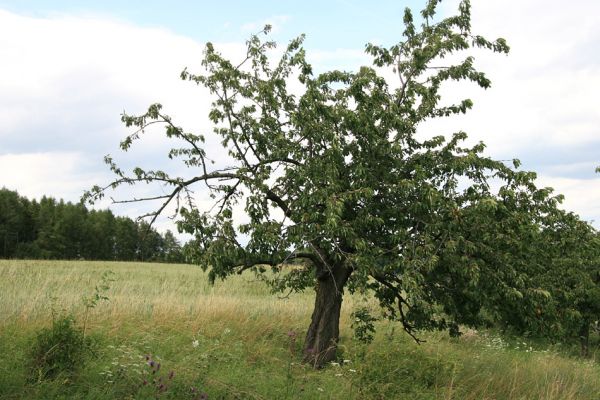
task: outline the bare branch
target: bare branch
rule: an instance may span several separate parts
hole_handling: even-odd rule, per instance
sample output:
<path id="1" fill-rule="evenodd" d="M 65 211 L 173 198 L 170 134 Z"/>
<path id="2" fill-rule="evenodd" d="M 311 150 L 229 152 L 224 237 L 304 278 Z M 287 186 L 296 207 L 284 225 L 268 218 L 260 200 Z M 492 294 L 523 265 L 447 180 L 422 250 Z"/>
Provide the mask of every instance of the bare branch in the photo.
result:
<path id="1" fill-rule="evenodd" d="M 112 197 L 110 198 L 112 203 L 115 204 L 120 204 L 138 202 L 149 201 L 162 199 L 167 198 L 171 195 L 163 195 L 161 196 L 150 197 L 142 198 L 136 198 L 125 200 L 116 200 Z"/>

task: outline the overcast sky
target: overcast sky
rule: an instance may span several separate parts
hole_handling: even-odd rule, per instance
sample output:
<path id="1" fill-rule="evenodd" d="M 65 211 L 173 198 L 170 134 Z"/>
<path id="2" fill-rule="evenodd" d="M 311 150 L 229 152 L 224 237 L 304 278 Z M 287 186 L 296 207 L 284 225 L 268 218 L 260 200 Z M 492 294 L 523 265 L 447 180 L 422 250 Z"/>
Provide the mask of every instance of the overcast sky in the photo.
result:
<path id="1" fill-rule="evenodd" d="M 307 33 L 306 45 L 308 57 L 319 71 L 328 68 L 353 69 L 370 61 L 363 52 L 365 42 L 390 45 L 401 39 L 403 7 L 419 11 L 424 1 L 394 1 L 221 1 L 73 1 L 0 0 L 0 184 L 30 198 L 48 195 L 77 202 L 83 191 L 112 178 L 101 160 L 108 153 L 127 165 L 166 167 L 166 142 L 157 136 L 149 136 L 141 146 L 123 156 L 118 149 L 119 142 L 128 132 L 119 121 L 121 112 L 142 113 L 150 103 L 162 102 L 167 113 L 188 130 L 200 133 L 211 130 L 206 117 L 211 98 L 196 86 L 178 80 L 183 67 L 199 72 L 203 45 L 208 40 L 233 58 L 240 56 L 246 38 L 267 23 L 274 25 L 273 38 L 284 43 L 301 33 Z M 488 155 L 501 159 L 520 158 L 524 169 L 538 171 L 540 186 L 551 186 L 566 197 L 564 206 L 600 227 L 600 175 L 593 172 L 600 160 L 600 0 L 472 0 L 474 31 L 494 38 L 505 37 L 512 49 L 508 56 L 477 54 L 477 65 L 489 75 L 494 86 L 486 92 L 472 87 L 448 88 L 449 99 L 469 96 L 476 104 L 468 115 L 428 127 L 441 135 L 464 129 L 472 140 L 486 142 Z M 134 217 L 144 211 L 139 206 L 113 207 L 115 213 Z M 441 10 L 446 14 L 455 12 L 457 1 L 445 1 Z M 169 226 L 164 220 L 159 227 Z"/>

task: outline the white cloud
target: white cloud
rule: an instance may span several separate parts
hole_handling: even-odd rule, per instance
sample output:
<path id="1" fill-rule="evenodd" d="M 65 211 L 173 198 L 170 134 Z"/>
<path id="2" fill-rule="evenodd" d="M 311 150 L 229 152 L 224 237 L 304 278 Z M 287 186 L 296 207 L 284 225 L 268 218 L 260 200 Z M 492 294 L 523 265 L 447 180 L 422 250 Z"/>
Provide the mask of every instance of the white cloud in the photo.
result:
<path id="1" fill-rule="evenodd" d="M 531 0 L 526 2 L 515 0 L 487 0 L 473 2 L 473 31 L 491 38 L 505 37 L 511 47 L 511 52 L 507 57 L 486 53 L 477 55 L 477 64 L 493 81 L 492 89 L 485 93 L 474 91 L 467 92 L 475 101 L 475 110 L 460 120 L 457 124 L 488 144 L 491 151 L 506 155 L 511 153 L 516 156 L 527 151 L 541 143 L 558 149 L 562 147 L 598 143 L 600 138 L 600 110 L 597 106 L 597 89 L 600 85 L 600 57 L 596 55 L 600 40 L 600 29 L 596 16 L 600 14 L 600 3 L 580 0 L 571 2 L 566 7 L 564 2 L 556 0 Z M 444 8 L 446 13 L 453 13 L 456 9 L 456 2 L 452 2 Z"/>
<path id="2" fill-rule="evenodd" d="M 291 18 L 286 15 L 277 15 L 268 18 L 257 21 L 248 22 L 244 24 L 240 28 L 242 32 L 247 33 L 256 33 L 262 30 L 266 25 L 270 25 L 272 29 L 270 30 L 274 33 L 277 33 L 281 31 L 282 26 Z"/>
<path id="3" fill-rule="evenodd" d="M 0 155 L 1 185 L 12 190 L 17 190 L 20 194 L 30 198 L 39 198 L 45 194 L 49 194 L 75 201 L 81 196 L 82 185 L 86 185 L 95 179 L 106 178 L 84 168 L 90 164 L 81 153 L 57 153 L 28 153 Z"/>
<path id="4" fill-rule="evenodd" d="M 120 114 L 123 110 L 135 114 L 143 113 L 151 103 L 162 102 L 164 112 L 172 116 L 177 124 L 191 131 L 205 133 L 212 129 L 207 117 L 211 100 L 206 91 L 193 83 L 180 81 L 179 75 L 184 67 L 200 72 L 203 45 L 165 30 L 141 28 L 105 18 L 56 15 L 46 18 L 32 18 L 0 10 L 0 88 L 0 184 L 29 197 L 51 196 L 77 202 L 83 192 L 96 184 L 107 184 L 112 177 L 103 162 L 103 156 L 109 152 L 126 166 L 140 165 L 147 168 L 173 170 L 181 167 L 166 159 L 167 142 L 157 130 L 149 130 L 146 137 L 126 154 L 121 153 L 117 144 L 129 132 L 120 121 Z M 147 206 L 131 204 L 113 208 L 119 214 L 134 217 L 150 210 Z M 240 54 L 241 44 L 224 44 L 224 54 Z M 219 160 L 218 142 L 208 143 L 209 155 Z M 117 192 L 114 197 L 124 198 L 134 195 L 129 187 L 128 193 Z M 170 226 L 166 221 L 159 221 L 159 227 Z M 103 200 L 97 206 L 106 207 L 110 203 Z"/>
<path id="5" fill-rule="evenodd" d="M 600 178 L 588 179 L 580 179 L 541 175 L 538 179 L 539 186 L 546 186 L 553 187 L 556 193 L 563 194 L 565 198 L 562 205 L 565 210 L 574 211 L 578 213 L 585 221 L 592 222 L 596 227 L 600 222 L 598 219 L 600 216 Z"/>
<path id="6" fill-rule="evenodd" d="M 308 62 L 317 67 L 315 71 L 317 73 L 335 69 L 352 71 L 363 65 L 371 65 L 371 57 L 365 53 L 362 49 L 352 49 L 337 48 L 337 49 L 327 51 L 315 49 L 316 50 L 307 51 L 306 57 Z"/>
<path id="7" fill-rule="evenodd" d="M 114 148 L 125 131 L 119 122 L 119 113 L 124 110 L 137 113 L 142 112 L 151 102 L 162 101 L 167 112 L 181 116 L 182 124 L 197 125 L 206 114 L 196 112 L 197 108 L 209 105 L 200 89 L 179 79 L 179 74 L 186 65 L 198 70 L 203 46 L 191 40 L 160 29 L 144 29 L 111 20 L 82 17 L 59 16 L 43 19 L 26 17 L 0 11 L 0 58 L 8 61 L 0 62 L 0 122 L 4 128 L 0 133 L 0 138 L 11 151 L 26 151 L 26 146 L 45 146 L 61 139 L 67 147 L 73 138 L 83 137 L 97 148 L 99 142 L 103 149 Z M 14 136 L 25 134 L 30 135 L 28 143 Z"/>
<path id="8" fill-rule="evenodd" d="M 504 56 L 482 51 L 476 52 L 476 66 L 492 80 L 492 88 L 484 91 L 474 86 L 451 85 L 445 90 L 442 98 L 447 101 L 469 98 L 474 99 L 474 109 L 465 115 L 428 123 L 425 128 L 428 134 L 445 134 L 462 130 L 469 134 L 471 143 L 482 140 L 487 146 L 487 153 L 498 159 L 520 158 L 526 169 L 540 171 L 538 185 L 555 187 L 555 192 L 565 194 L 564 208 L 573 211 L 600 227 L 600 181 L 594 173 L 594 167 L 600 163 L 600 110 L 597 106 L 597 92 L 600 87 L 600 56 L 597 50 L 600 45 L 600 27 L 597 23 L 597 17 L 600 13 L 600 2 L 574 0 L 567 7 L 564 2 L 556 0 L 486 0 L 472 2 L 473 31 L 492 39 L 503 36 L 511 47 L 510 55 Z M 444 14 L 448 15 L 456 13 L 458 0 L 443 3 Z"/>
<path id="9" fill-rule="evenodd" d="M 208 130 L 209 126 L 206 116 L 210 101 L 202 88 L 179 79 L 179 74 L 187 65 L 192 70 L 199 70 L 203 46 L 191 40 L 160 29 L 145 29 L 110 20 L 81 17 L 59 16 L 48 18 L 31 18 L 0 11 L 0 58 L 6 61 L 0 63 L 0 130 L 1 152 L 30 153 L 32 148 L 87 148 L 89 154 L 95 157 L 98 164 L 102 164 L 103 151 L 118 151 L 118 142 L 127 132 L 120 121 L 120 112 L 142 113 L 150 103 L 161 101 L 165 112 L 176 118 L 177 123 L 190 129 Z M 150 138 L 144 145 L 154 148 L 164 145 L 161 140 Z"/>
<path id="10" fill-rule="evenodd" d="M 155 168 L 176 168 L 164 158 L 168 150 L 164 139 L 152 133 L 127 155 L 119 155 L 118 143 L 127 132 L 119 120 L 119 112 L 142 113 L 151 102 L 162 102 L 166 113 L 174 117 L 177 123 L 187 129 L 205 133 L 212 128 L 206 117 L 211 99 L 199 86 L 179 80 L 179 74 L 186 65 L 193 71 L 201 71 L 202 44 L 163 29 L 142 28 L 105 17 L 78 17 L 57 14 L 46 18 L 27 17 L 0 10 L 0 180 L 0 185 L 12 186 L 24 195 L 39 197 L 41 193 L 76 201 L 82 191 L 97 183 L 105 182 L 108 176 L 101 157 L 109 152 L 126 164 L 151 166 Z M 544 184 L 550 184 L 568 196 L 565 205 L 589 219 L 600 220 L 597 192 L 598 179 L 577 177 L 586 166 L 600 164 L 600 110 L 597 106 L 597 90 L 600 86 L 600 25 L 596 24 L 600 9 L 600 2 L 573 0 L 567 8 L 561 0 L 486 1 L 473 1 L 473 30 L 491 37 L 504 36 L 513 49 L 508 57 L 479 53 L 476 64 L 492 78 L 493 88 L 485 92 L 475 87 L 448 87 L 445 99 L 461 99 L 464 95 L 475 100 L 475 109 L 465 116 L 428 125 L 429 131 L 435 134 L 466 130 L 475 141 L 482 140 L 488 144 L 488 153 L 500 158 L 520 157 L 528 169 L 543 169 Z M 307 56 L 318 71 L 324 68 L 351 69 L 369 62 L 359 43 L 356 49 L 307 49 Z M 281 15 L 243 25 L 242 30 L 254 33 L 270 22 L 277 31 L 290 19 Z M 238 59 L 246 52 L 243 43 L 214 44 L 227 57 Z M 218 141 L 212 141 L 209 152 L 213 158 L 220 158 Z M 443 2 L 444 9 L 454 13 L 457 4 Z"/>

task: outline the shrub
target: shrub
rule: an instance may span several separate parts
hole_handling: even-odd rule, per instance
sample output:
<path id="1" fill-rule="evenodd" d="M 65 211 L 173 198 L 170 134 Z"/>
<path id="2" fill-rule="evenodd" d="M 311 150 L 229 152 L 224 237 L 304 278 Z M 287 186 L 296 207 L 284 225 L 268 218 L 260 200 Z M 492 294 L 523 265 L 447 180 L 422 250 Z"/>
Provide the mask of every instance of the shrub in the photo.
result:
<path id="1" fill-rule="evenodd" d="M 48 379 L 53 379 L 61 375 L 71 375 L 84 364 L 85 354 L 88 347 L 88 342 L 84 339 L 82 330 L 76 327 L 74 318 L 71 316 L 64 316 L 54 320 L 50 328 L 45 328 L 38 332 L 33 342 L 30 353 L 31 365 L 31 378 L 36 381 Z"/>

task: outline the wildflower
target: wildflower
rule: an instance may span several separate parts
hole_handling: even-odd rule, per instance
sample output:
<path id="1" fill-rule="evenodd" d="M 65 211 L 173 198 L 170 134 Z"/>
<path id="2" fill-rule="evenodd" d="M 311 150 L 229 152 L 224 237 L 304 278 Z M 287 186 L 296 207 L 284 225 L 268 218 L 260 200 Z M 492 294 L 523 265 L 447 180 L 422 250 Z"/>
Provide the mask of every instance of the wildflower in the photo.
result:
<path id="1" fill-rule="evenodd" d="M 199 346 L 199 342 L 198 340 L 194 340 L 192 343 L 192 347 L 195 348 Z"/>
<path id="2" fill-rule="evenodd" d="M 333 366 L 339 366 L 340 364 L 336 362 L 331 361 L 333 362 L 329 363 Z"/>
<path id="3" fill-rule="evenodd" d="M 323 388 L 317 387 L 317 390 L 321 392 L 325 391 L 322 389 Z"/>
<path id="4" fill-rule="evenodd" d="M 349 369 L 350 372 L 354 373 L 358 372 L 354 369 Z"/>

